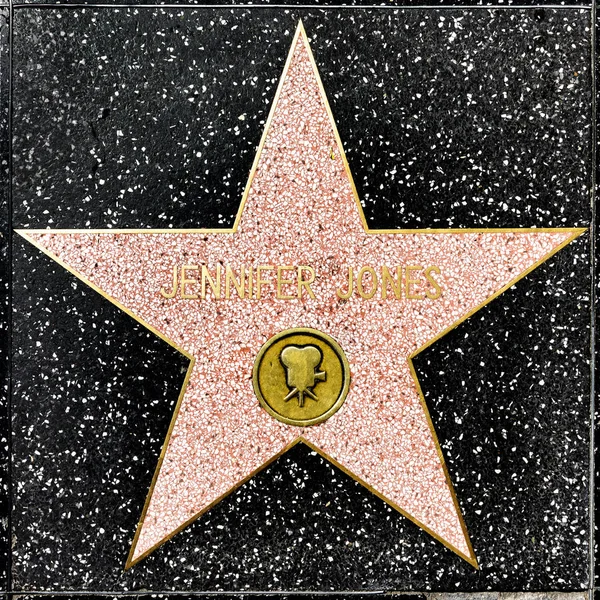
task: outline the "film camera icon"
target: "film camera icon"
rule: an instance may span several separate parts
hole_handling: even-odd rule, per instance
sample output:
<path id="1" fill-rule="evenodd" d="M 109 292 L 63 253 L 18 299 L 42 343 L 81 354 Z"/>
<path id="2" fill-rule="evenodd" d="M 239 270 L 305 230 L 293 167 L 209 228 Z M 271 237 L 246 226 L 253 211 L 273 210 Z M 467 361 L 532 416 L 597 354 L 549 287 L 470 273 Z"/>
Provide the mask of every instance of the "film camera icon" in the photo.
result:
<path id="1" fill-rule="evenodd" d="M 287 402 L 295 397 L 297 398 L 299 407 L 304 407 L 306 397 L 318 402 L 318 398 L 313 391 L 318 382 L 326 380 L 326 372 L 317 370 L 322 360 L 322 353 L 320 349 L 315 346 L 310 345 L 301 347 L 290 345 L 283 349 L 280 356 L 280 360 L 285 368 L 286 374 L 286 383 L 290 391 L 283 399 Z"/>

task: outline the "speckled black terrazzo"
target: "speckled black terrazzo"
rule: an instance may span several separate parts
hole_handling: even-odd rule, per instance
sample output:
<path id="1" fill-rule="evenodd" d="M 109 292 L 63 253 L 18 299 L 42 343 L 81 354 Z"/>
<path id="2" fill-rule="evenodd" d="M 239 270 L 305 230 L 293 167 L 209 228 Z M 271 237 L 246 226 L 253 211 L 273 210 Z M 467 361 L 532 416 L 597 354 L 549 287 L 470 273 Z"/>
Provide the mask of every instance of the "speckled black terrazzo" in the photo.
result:
<path id="1" fill-rule="evenodd" d="M 9 314 L 10 271 L 8 251 L 8 236 L 10 219 L 8 197 L 8 69 L 8 9 L 0 7 L 0 591 L 8 589 L 8 515 L 9 511 L 8 488 L 8 460 L 9 422 L 8 418 L 9 358 L 8 318 Z"/>
<path id="2" fill-rule="evenodd" d="M 118 600 L 122 598 L 129 600 L 170 600 L 176 598 L 179 600 L 211 600 L 214 596 L 204 594 L 184 595 L 153 594 L 149 595 L 119 595 L 117 596 L 108 594 L 104 595 L 81 595 L 73 594 L 68 596 L 68 600 Z M 244 594 L 231 595 L 223 594 L 218 596 L 220 600 L 289 600 L 293 597 L 280 594 L 254 594 L 250 595 Z M 56 600 L 59 596 L 47 594 L 49 595 L 21 595 L 22 600 Z M 356 594 L 352 595 L 352 600 L 376 600 L 383 594 L 372 593 L 368 594 Z M 425 600 L 424 594 L 407 594 L 402 596 L 402 600 Z M 332 594 L 328 596 L 328 600 L 345 600 L 350 596 L 342 594 Z M 317 600 L 320 596 L 310 594 L 302 596 L 307 600 Z"/>
<path id="3" fill-rule="evenodd" d="M 587 225 L 587 215 L 581 212 L 581 199 L 588 189 L 590 173 L 590 45 L 589 12 L 583 10 L 473 11 L 332 11 L 99 9 L 53 11 L 40 9 L 15 12 L 14 115 L 21 126 L 14 131 L 14 178 L 15 220 L 23 227 L 85 227 L 108 226 L 153 227 L 224 225 L 232 223 L 299 16 L 304 20 L 369 222 L 376 227 L 494 227 Z M 47 211 L 35 210 L 35 198 Z"/>
<path id="4" fill-rule="evenodd" d="M 14 243 L 13 591 L 105 591 L 568 590 L 586 589 L 589 581 L 589 239 L 586 234 L 414 361 L 482 570 L 477 571 L 307 448 L 299 445 L 129 572 L 122 569 L 185 371 L 186 360 L 20 238 Z M 128 9 L 15 10 L 13 70 L 14 227 L 226 227 L 237 206 L 299 15 L 304 21 L 370 223 L 379 227 L 483 227 L 588 226 L 590 218 L 591 132 L 590 30 L 588 10 L 365 11 Z"/>
<path id="5" fill-rule="evenodd" d="M 591 0 L 312 0 L 308 2 L 304 0 L 181 0 L 174 1 L 163 0 L 152 4 L 167 5 L 176 5 L 180 4 L 195 5 L 237 5 L 268 6 L 276 5 L 281 6 L 293 6 L 297 5 L 357 7 L 374 6 L 383 9 L 396 6 L 419 7 L 426 6 L 430 7 L 441 6 L 498 6 L 502 7 L 521 6 L 586 6 L 591 7 Z M 43 4 L 50 5 L 63 4 L 67 5 L 77 4 L 140 5 L 148 3 L 143 0 L 106 0 L 100 3 L 95 0 L 37 0 L 20 0 L 17 6 L 25 6 L 33 4 Z"/>
<path id="6" fill-rule="evenodd" d="M 600 548 L 598 536 L 598 524 L 600 520 L 600 501 L 599 497 L 600 467 L 600 399 L 598 393 L 600 378 L 600 366 L 598 362 L 598 356 L 600 356 L 600 327 L 596 324 L 595 335 L 595 371 L 594 417 L 595 425 L 594 464 L 595 483 L 594 506 L 595 511 L 594 518 L 594 529 L 595 533 L 594 540 L 594 588 L 600 587 Z M 598 160 L 598 127 L 600 120 L 597 109 L 599 98 L 598 77 L 600 73 L 600 67 L 598 63 L 598 58 L 600 54 L 600 42 L 598 36 L 600 29 L 600 23 L 597 17 L 595 27 L 595 97 L 596 101 L 595 122 L 596 141 L 595 188 L 595 200 L 598 196 L 600 176 L 600 164 Z M 595 256 L 594 271 L 595 287 L 595 313 L 592 320 L 597 324 L 600 311 L 600 245 L 598 241 L 598 231 L 600 231 L 600 214 L 596 205 L 594 207 L 595 243 L 593 249 Z M 594 600 L 600 599 L 600 591 L 595 591 Z"/>
<path id="7" fill-rule="evenodd" d="M 176 598 L 179 600 L 209 600 L 215 596 L 205 594 L 183 595 L 154 594 L 148 595 L 119 595 L 117 596 L 108 594 L 104 595 L 85 595 L 69 594 L 69 600 L 117 600 L 124 597 L 128 600 L 170 600 Z M 231 595 L 225 594 L 221 594 L 218 599 L 225 600 L 288 600 L 293 597 L 280 594 L 251 594 L 253 595 L 241 594 Z M 21 595 L 22 600 L 55 600 L 59 596 L 47 594 L 49 595 Z M 352 594 L 352 600 L 376 600 L 383 594 L 372 593 L 368 594 Z M 402 600 L 425 600 L 424 594 L 407 594 L 402 596 Z M 348 595 L 340 594 L 332 594 L 327 596 L 329 600 L 344 600 L 348 598 Z M 302 596 L 307 600 L 317 600 L 320 596 L 310 594 Z"/>

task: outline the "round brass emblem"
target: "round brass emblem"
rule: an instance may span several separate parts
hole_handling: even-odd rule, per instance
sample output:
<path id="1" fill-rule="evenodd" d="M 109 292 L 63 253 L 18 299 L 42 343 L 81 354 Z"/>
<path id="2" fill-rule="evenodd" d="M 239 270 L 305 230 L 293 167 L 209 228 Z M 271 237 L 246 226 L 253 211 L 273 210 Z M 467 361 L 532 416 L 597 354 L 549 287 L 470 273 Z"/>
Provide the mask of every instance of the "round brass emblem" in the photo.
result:
<path id="1" fill-rule="evenodd" d="M 256 358 L 253 371 L 253 384 L 255 393 L 264 409 L 279 421 L 296 426 L 309 426 L 326 420 L 339 409 L 344 402 L 348 393 L 350 378 L 349 364 L 339 344 L 331 337 L 317 330 L 308 328 L 296 328 L 284 331 L 274 336 L 263 345 Z"/>

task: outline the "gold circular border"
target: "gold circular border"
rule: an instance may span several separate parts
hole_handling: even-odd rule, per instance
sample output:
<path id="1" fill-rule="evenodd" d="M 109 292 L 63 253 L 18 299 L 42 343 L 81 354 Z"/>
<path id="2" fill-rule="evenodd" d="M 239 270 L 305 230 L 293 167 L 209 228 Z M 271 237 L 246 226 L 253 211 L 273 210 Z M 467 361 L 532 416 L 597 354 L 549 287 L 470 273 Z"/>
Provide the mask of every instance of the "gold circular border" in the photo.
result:
<path id="1" fill-rule="evenodd" d="M 350 380 L 350 367 L 347 359 L 341 347 L 337 341 L 327 334 L 315 329 L 309 328 L 292 328 L 283 331 L 271 337 L 262 346 L 255 360 L 253 370 L 253 388 L 261 406 L 272 416 L 279 421 L 291 425 L 304 427 L 314 425 L 323 422 L 332 416 L 344 404 L 349 390 Z M 319 338 L 330 345 L 342 364 L 343 376 L 343 385 L 336 401 L 327 411 L 318 417 L 312 419 L 302 420 L 291 419 L 284 417 L 272 409 L 268 404 L 262 394 L 258 380 L 258 371 L 265 353 L 274 343 L 284 338 L 292 336 L 297 334 L 305 334 L 312 335 Z"/>

